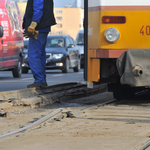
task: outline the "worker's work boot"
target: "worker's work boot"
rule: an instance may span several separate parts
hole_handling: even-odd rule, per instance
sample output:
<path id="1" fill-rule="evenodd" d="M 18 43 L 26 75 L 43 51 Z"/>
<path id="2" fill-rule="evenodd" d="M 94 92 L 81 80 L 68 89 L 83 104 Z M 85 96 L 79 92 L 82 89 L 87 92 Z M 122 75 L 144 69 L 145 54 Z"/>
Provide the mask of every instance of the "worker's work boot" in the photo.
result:
<path id="1" fill-rule="evenodd" d="M 27 85 L 27 88 L 34 88 L 43 87 L 47 87 L 48 86 L 47 83 L 37 83 L 35 82 L 32 84 Z"/>

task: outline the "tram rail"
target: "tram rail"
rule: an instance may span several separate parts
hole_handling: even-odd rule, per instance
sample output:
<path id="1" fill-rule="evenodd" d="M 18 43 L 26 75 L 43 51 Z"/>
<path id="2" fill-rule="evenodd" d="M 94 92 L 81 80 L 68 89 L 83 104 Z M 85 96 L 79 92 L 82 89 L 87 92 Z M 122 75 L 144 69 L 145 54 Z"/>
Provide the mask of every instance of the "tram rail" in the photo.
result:
<path id="1" fill-rule="evenodd" d="M 100 86 L 94 85 L 98 88 L 91 90 L 87 89 L 83 86 L 73 85 L 73 88 L 66 87 L 65 86 L 63 90 L 59 85 L 56 91 L 56 88 L 54 93 L 54 90 L 51 94 L 47 91 L 49 90 L 50 92 L 50 86 L 49 88 L 45 93 L 49 95 L 50 94 L 54 99 L 53 95 L 54 96 L 53 94 L 55 94 L 55 100 L 57 100 L 53 102 L 59 102 L 61 103 L 57 106 L 58 103 L 54 104 L 55 106 L 48 115 L 46 115 L 40 119 L 36 120 L 29 124 L 26 122 L 22 123 L 23 126 L 19 129 L 15 130 L 17 126 L 11 128 L 11 129 L 12 130 L 7 132 L 7 128 L 5 128 L 5 130 L 1 136 L 0 134 L 0 140 L 3 141 L 3 138 L 9 139 L 10 138 L 15 140 L 17 138 L 13 138 L 14 136 L 18 137 L 18 139 L 22 137 L 21 135 L 27 136 L 29 132 L 36 132 L 36 129 L 40 128 L 44 126 L 49 126 L 51 122 L 58 124 L 54 121 L 57 121 L 63 119 L 63 116 L 65 112 L 68 115 L 69 110 L 75 118 L 74 123 L 79 121 L 76 120 L 80 120 L 79 122 L 85 119 L 85 120 L 89 121 L 90 120 L 91 122 L 95 120 L 95 121 L 100 119 L 102 122 L 106 120 L 107 123 L 108 121 L 112 122 L 113 120 L 118 121 L 119 125 L 122 121 L 129 126 L 130 124 L 134 126 L 134 121 L 138 123 L 139 123 L 140 119 L 139 117 L 138 119 L 138 114 L 140 114 L 137 107 L 135 107 L 135 110 L 131 108 L 133 106 L 127 103 L 133 101 L 131 100 L 125 100 L 128 108 L 122 106 L 122 103 L 124 106 L 124 100 L 109 99 L 105 98 L 105 102 L 103 101 L 93 104 L 95 103 L 90 103 L 90 107 L 87 102 L 88 105 L 84 105 L 83 107 L 70 110 L 62 108 L 63 106 L 73 102 L 74 101 L 78 102 L 73 98 L 83 97 L 94 94 L 98 93 L 98 90 L 102 95 L 105 94 L 106 89 L 107 89 L 106 85 L 98 85 Z M 142 94 L 148 93 L 148 89 L 135 94 L 135 100 L 137 96 L 143 97 Z M 135 150 L 148 150 L 146 149 L 149 145 L 149 141 L 145 143 L 147 147 L 144 149 L 132 148 Z M 109 113 L 111 111 L 116 113 L 116 118 L 110 113 Z M 133 116 L 132 114 L 129 120 L 128 111 L 131 111 L 131 115 L 133 112 Z M 142 117 L 140 118 L 143 119 L 147 120 L 147 115 Z M 102 117 L 103 110 L 105 113 L 108 112 L 108 114 L 103 116 Z M 37 96 L 43 96 L 42 92 Z M 144 110 L 142 109 L 138 109 L 142 112 Z M 76 97 L 77 93 L 81 93 L 80 94 Z M 99 113 L 96 114 L 96 112 L 101 112 L 99 116 Z M 60 122 L 68 121 L 66 120 L 68 119 L 64 119 L 65 120 Z M 127 116 L 124 114 L 125 112 L 127 112 Z M 132 119 L 134 115 L 135 115 L 135 119 Z M 146 110 L 147 113 L 149 113 L 149 110 Z M 118 116 L 122 116 L 123 118 L 122 119 Z M 15 101 L 13 98 L 12 102 Z M 64 129 L 63 125 L 61 128 Z M 70 102 L 71 98 L 73 100 Z M 106 93 L 105 97 L 108 94 Z M 78 110 L 79 111 L 74 111 L 74 110 Z M 122 110 L 124 113 L 122 113 L 121 114 Z M 88 114 L 88 117 L 85 116 Z M 67 100 L 67 96 L 69 97 Z M 119 106 L 117 109 L 117 105 Z M 57 107 L 58 109 L 54 109 Z M 126 118 L 124 121 L 124 117 Z M 73 122 L 70 120 L 69 118 L 70 122 Z M 30 119 L 28 120 L 31 120 L 31 116 Z M 61 99 L 58 98 L 61 97 Z M 68 105 L 67 108 L 69 107 Z M 106 116 L 108 115 L 109 117 Z"/>
<path id="2" fill-rule="evenodd" d="M 73 99 L 81 97 L 83 97 L 97 93 L 99 93 L 103 92 L 107 90 L 107 84 L 96 84 L 93 89 L 88 89 L 86 85 L 84 83 L 83 85 L 76 82 L 71 82 L 73 83 L 56 84 L 58 85 L 49 86 L 46 88 L 34 88 L 21 90 L 5 92 L 1 92 L 0 95 L 0 103 L 2 107 L 4 103 L 5 105 L 5 107 L 16 106 L 40 106 L 38 107 L 43 106 L 57 102 L 61 102 L 63 100 Z"/>
<path id="3" fill-rule="evenodd" d="M 58 108 L 60 109 L 57 109 L 47 115 L 40 119 L 27 126 L 15 131 L 11 132 L 1 135 L 0 134 L 0 139 L 5 137 L 10 136 L 14 134 L 20 133 L 25 131 L 31 128 L 44 123 L 45 122 L 46 122 L 59 114 L 63 111 L 63 108 Z M 116 99 L 112 99 L 114 100 L 110 100 L 106 102 L 98 104 L 94 106 L 90 107 L 88 107 L 80 111 L 74 113 L 74 116 L 79 115 L 77 114 L 81 113 L 91 110 L 95 108 L 97 108 L 104 105 L 111 103 L 116 101 Z"/>
<path id="4" fill-rule="evenodd" d="M 52 111 L 43 114 L 49 114 L 45 115 L 40 120 L 40 115 L 37 115 L 38 120 L 34 120 L 33 122 L 28 122 L 27 124 L 27 120 L 20 125 L 22 125 L 19 130 L 15 130 L 17 126 L 11 127 L 11 132 L 7 133 L 7 127 L 5 128 L 5 132 L 3 132 L 3 135 L 0 135 L 0 141 L 3 142 L 9 139 L 16 140 L 18 141 L 25 137 L 27 137 L 32 134 L 44 135 L 45 129 L 48 130 L 50 138 L 56 132 L 56 138 L 58 134 L 65 135 L 70 133 L 74 135 L 74 132 L 78 132 L 77 137 L 81 135 L 83 137 L 87 134 L 88 138 L 91 134 L 92 138 L 95 133 L 94 140 L 99 134 L 100 141 L 103 141 L 100 145 L 104 148 L 104 139 L 108 139 L 108 134 L 112 135 L 115 140 L 113 145 L 117 144 L 117 138 L 113 136 L 116 135 L 124 139 L 122 143 L 124 146 L 127 141 L 127 137 L 128 135 L 131 139 L 128 144 L 129 147 L 126 149 L 139 150 L 148 150 L 146 149 L 140 149 L 139 145 L 144 145 L 149 146 L 148 143 L 149 141 L 146 142 L 146 138 L 148 140 L 147 134 L 142 132 L 146 125 L 148 130 L 148 124 L 150 121 L 148 115 L 150 113 L 149 109 L 150 105 L 146 107 L 145 103 L 141 104 L 142 101 L 136 104 L 134 103 L 138 99 L 137 95 L 143 100 L 144 95 L 142 95 L 142 92 L 137 94 L 134 98 L 129 100 L 125 99 L 126 100 L 119 100 L 107 98 L 103 99 L 103 96 L 107 97 L 108 93 L 104 92 L 105 93 L 97 94 L 97 99 L 99 99 L 99 103 L 93 101 L 93 103 L 88 103 L 85 105 L 80 105 L 70 109 L 70 103 L 77 103 L 79 99 L 84 104 L 84 100 L 90 97 L 66 101 L 61 103 L 57 103 L 50 107 L 46 107 Z M 134 142 L 132 138 L 137 136 L 138 140 Z M 141 134 L 142 134 L 142 138 L 139 138 Z M 57 129 L 57 126 L 60 126 L 60 128 Z M 94 100 L 93 98 L 92 97 L 89 99 Z M 38 134 L 39 130 L 40 128 L 40 134 Z M 31 120 L 32 116 L 28 120 Z M 119 144 L 121 147 L 121 143 L 119 143 Z M 74 136 L 69 137 L 73 138 Z M 71 119 L 73 115 L 73 119 Z M 70 112 L 71 116 L 69 114 Z M 16 118 L 17 121 L 17 115 Z"/>

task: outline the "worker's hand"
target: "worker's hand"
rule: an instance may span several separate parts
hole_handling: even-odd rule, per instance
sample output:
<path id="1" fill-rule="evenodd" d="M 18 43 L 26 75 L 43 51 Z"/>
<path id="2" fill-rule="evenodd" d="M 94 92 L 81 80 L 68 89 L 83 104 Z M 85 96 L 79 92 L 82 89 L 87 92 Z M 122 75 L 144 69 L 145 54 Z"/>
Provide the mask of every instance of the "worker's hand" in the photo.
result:
<path id="1" fill-rule="evenodd" d="M 24 29 L 23 35 L 25 38 L 34 37 L 35 39 L 39 39 L 38 38 L 39 31 L 35 31 L 29 32 L 25 30 Z"/>
<path id="2" fill-rule="evenodd" d="M 29 32 L 34 32 L 37 25 L 37 23 L 33 21 L 32 21 L 30 25 L 27 30 Z"/>
<path id="3" fill-rule="evenodd" d="M 35 29 L 37 25 L 37 23 L 33 21 L 32 21 L 30 26 L 28 27 L 27 31 L 24 31 L 23 35 L 25 36 L 23 37 L 29 38 L 30 37 L 34 37 L 35 39 L 39 39 L 38 38 L 39 31 L 36 31 Z"/>

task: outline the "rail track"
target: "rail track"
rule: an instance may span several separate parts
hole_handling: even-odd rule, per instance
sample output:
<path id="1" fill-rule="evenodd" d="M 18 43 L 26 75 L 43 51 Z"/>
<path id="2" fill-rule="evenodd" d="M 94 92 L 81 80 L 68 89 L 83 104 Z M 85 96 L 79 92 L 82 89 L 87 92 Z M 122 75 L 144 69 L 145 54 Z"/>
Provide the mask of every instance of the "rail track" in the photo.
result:
<path id="1" fill-rule="evenodd" d="M 18 106 L 32 106 L 30 107 L 39 106 L 44 106 L 50 104 L 52 104 L 56 102 L 60 102 L 65 100 L 79 98 L 79 97 L 83 97 L 94 94 L 103 92 L 107 90 L 107 86 L 106 84 L 98 85 L 94 85 L 94 88 L 92 89 L 88 89 L 86 85 L 73 82 L 74 83 L 69 83 L 61 84 L 50 86 L 46 88 L 33 88 L 21 90 L 6 92 L 1 92 L 0 95 L 0 105 L 2 109 L 3 105 L 5 106 L 3 107 Z"/>
<path id="2" fill-rule="evenodd" d="M 145 143 L 144 146 L 143 146 L 138 150 L 150 150 L 150 141 L 147 141 L 146 145 Z"/>
<path id="3" fill-rule="evenodd" d="M 72 120 L 68 118 L 75 117 L 74 124 L 82 124 L 79 122 L 84 122 L 82 123 L 86 125 L 83 129 L 89 130 L 86 127 L 88 122 L 90 122 L 92 128 L 97 127 L 99 123 L 100 128 L 94 134 L 99 135 L 103 143 L 99 144 L 103 146 L 105 140 L 103 140 L 104 136 L 100 136 L 104 134 L 108 130 L 112 128 L 108 127 L 113 123 L 118 125 L 114 126 L 114 129 L 106 133 L 106 140 L 108 138 L 107 133 L 112 134 L 115 130 L 121 130 L 125 137 L 120 136 L 119 140 L 123 139 L 126 143 L 126 136 L 133 137 L 130 134 L 128 135 L 127 132 L 135 132 L 137 135 L 142 134 L 142 137 L 146 141 L 142 142 L 141 138 L 136 141 L 142 144 L 137 146 L 133 145 L 131 149 L 127 148 L 126 149 L 139 150 L 148 150 L 150 142 L 148 139 L 143 136 L 143 135 L 147 133 L 137 132 L 141 126 L 141 131 L 143 131 L 143 123 L 146 127 L 150 121 L 148 115 L 150 114 L 149 107 L 144 107 L 150 103 L 143 104 L 139 103 L 138 96 L 143 97 L 142 93 L 146 93 L 149 91 L 143 91 L 139 93 L 136 93 L 136 97 L 132 99 L 128 100 L 120 100 L 118 101 L 114 99 L 106 100 L 95 104 L 90 103 L 90 106 L 85 104 L 83 108 L 79 106 L 78 111 L 67 110 L 61 106 L 67 105 L 68 103 L 72 103 L 73 99 L 79 98 L 80 97 L 81 99 L 87 96 L 93 95 L 98 93 L 98 91 L 102 93 L 97 97 L 102 98 L 104 93 L 106 97 L 107 95 L 104 91 L 108 88 L 104 85 L 98 87 L 96 84 L 96 89 L 91 90 L 87 89 L 85 85 L 79 85 L 75 84 L 71 89 L 69 84 L 65 86 L 67 87 L 60 88 L 60 84 L 55 90 L 50 89 L 50 87 L 43 92 L 43 93 L 38 89 L 40 91 L 36 97 L 41 96 L 48 94 L 51 100 L 53 96 L 53 102 L 60 102 L 53 105 L 59 104 L 59 109 L 55 109 L 43 117 L 33 122 L 28 125 L 21 127 L 19 130 L 7 131 L 1 135 L 0 136 L 0 142 L 6 139 L 17 139 L 13 137 L 19 137 L 18 140 L 24 136 L 28 135 L 29 131 L 33 132 L 37 130 L 41 125 L 42 127 L 47 123 L 49 127 L 49 122 L 53 122 L 52 124 L 57 125 L 57 121 L 65 122 L 65 120 Z M 81 136 L 79 133 L 82 132 L 83 136 L 87 136 L 84 132 L 79 130 L 79 132 L 75 137 Z M 9 99 L 9 101 L 13 102 L 17 99 Z M 90 133 L 94 129 L 92 129 L 87 133 L 89 137 Z M 96 122 L 96 124 L 92 126 L 92 122 Z M 132 137 L 130 143 L 134 143 Z M 61 129 L 66 128 L 66 126 L 62 126 Z M 81 93 L 77 96 L 76 96 L 78 92 Z M 56 128 L 56 133 L 59 128 Z M 134 130 L 132 131 L 130 125 Z M 92 97 L 91 100 L 95 100 Z M 67 117 L 68 119 L 62 119 Z M 77 127 L 76 130 L 81 127 Z M 125 142 L 119 142 L 120 144 Z M 107 146 L 106 149 L 110 149 Z M 67 98 L 67 96 L 70 97 L 71 98 Z M 102 130 L 103 127 L 105 131 Z M 48 92 L 51 91 L 51 94 Z M 57 133 L 60 134 L 60 131 Z M 72 134 L 72 131 L 69 132 Z M 137 124 L 141 123 L 141 125 Z M 69 131 L 69 129 L 65 132 Z M 115 141 L 114 143 L 113 145 L 115 145 Z M 125 149 L 125 147 L 121 149 Z M 135 123 L 135 128 L 134 126 Z M 92 141 L 92 136 L 91 139 Z"/>
<path id="4" fill-rule="evenodd" d="M 57 109 L 52 112 L 49 114 L 40 119 L 29 125 L 18 130 L 11 132 L 1 135 L 0 134 L 0 139 L 5 137 L 10 136 L 14 134 L 20 133 L 25 131 L 31 128 L 44 123 L 51 119 L 52 119 L 63 111 L 63 108 L 59 108 L 61 109 Z M 102 103 L 96 105 L 91 107 L 87 107 L 87 108 L 80 111 L 76 112 L 73 114 L 69 111 L 64 112 L 67 113 L 68 113 L 74 117 L 80 113 L 82 113 L 93 109 L 99 107 L 113 102 L 116 101 L 115 98 L 114 100 L 110 100 L 106 102 Z"/>
<path id="5" fill-rule="evenodd" d="M 61 103 L 63 100 L 63 104 L 65 102 L 67 102 L 67 100 L 79 98 L 92 95 L 97 93 L 101 93 L 107 90 L 107 85 L 105 84 L 99 85 L 95 84 L 93 89 L 88 89 L 86 85 L 87 84 L 74 82 L 72 83 L 59 84 L 43 88 L 33 88 L 21 90 L 5 92 L 0 92 L 0 108 L 4 110 L 10 108 L 8 107 L 17 106 L 31 106 L 32 108 L 39 107 L 48 106 L 46 105 L 57 103 L 55 102 Z M 15 134 L 22 132 L 28 129 L 38 125 L 54 117 L 59 113 L 61 113 L 63 109 L 58 109 L 45 116 L 42 118 L 27 126 L 22 128 L 15 131 L 0 135 L 0 138 L 6 137 Z M 93 106 L 92 108 L 87 108 L 90 109 L 95 107 L 97 106 Z M 7 114 L 7 112 L 2 113 L 5 114 Z M 101 105 L 103 104 L 98 104 Z"/>

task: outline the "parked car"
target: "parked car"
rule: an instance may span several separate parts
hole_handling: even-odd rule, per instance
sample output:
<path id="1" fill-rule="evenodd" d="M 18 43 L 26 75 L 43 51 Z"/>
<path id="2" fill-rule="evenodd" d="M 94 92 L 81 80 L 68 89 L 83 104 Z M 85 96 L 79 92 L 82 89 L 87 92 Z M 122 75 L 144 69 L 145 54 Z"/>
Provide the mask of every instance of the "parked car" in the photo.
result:
<path id="1" fill-rule="evenodd" d="M 22 69 L 23 52 L 24 46 L 23 41 L 22 24 L 20 15 L 19 10 L 17 4 L 18 3 L 12 0 L 11 1 L 1 0 L 0 0 L 0 70 L 7 71 L 7 70 L 12 71 L 14 77 L 21 77 Z"/>
<path id="2" fill-rule="evenodd" d="M 76 43 L 79 49 L 79 50 L 81 57 L 81 68 L 85 67 L 84 66 L 84 30 L 80 30 L 77 34 L 76 39 Z"/>
<path id="3" fill-rule="evenodd" d="M 46 52 L 46 69 L 58 69 L 62 70 L 63 73 L 68 73 L 70 68 L 73 68 L 74 72 L 79 72 L 80 70 L 80 55 L 78 47 L 76 45 L 74 40 L 71 36 L 67 35 L 50 35 L 47 37 Z M 23 66 L 23 73 L 28 73 L 28 71 L 30 68 L 28 61 L 27 51 L 28 47 L 28 41 L 24 41 L 24 49 L 25 57 L 24 62 L 22 66 Z"/>

